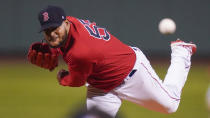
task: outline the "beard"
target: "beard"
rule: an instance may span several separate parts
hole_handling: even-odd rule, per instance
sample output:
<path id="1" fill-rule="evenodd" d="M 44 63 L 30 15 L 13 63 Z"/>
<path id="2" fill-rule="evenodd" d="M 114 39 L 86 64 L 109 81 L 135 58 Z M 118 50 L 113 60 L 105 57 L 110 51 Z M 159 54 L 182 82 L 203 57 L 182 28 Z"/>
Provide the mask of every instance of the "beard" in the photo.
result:
<path id="1" fill-rule="evenodd" d="M 61 36 L 62 41 L 60 41 L 58 45 L 55 46 L 49 45 L 51 48 L 59 48 L 63 46 L 65 46 L 66 40 L 67 42 L 68 35 L 67 30 L 62 37 Z"/>

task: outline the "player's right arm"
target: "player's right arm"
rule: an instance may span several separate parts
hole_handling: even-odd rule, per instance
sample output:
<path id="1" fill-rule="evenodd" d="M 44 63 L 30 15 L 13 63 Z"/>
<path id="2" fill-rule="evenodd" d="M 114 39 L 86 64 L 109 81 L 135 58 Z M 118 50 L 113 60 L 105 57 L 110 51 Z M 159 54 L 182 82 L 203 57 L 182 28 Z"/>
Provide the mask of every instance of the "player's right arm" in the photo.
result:
<path id="1" fill-rule="evenodd" d="M 35 42 L 37 43 L 33 43 L 30 47 L 28 53 L 28 58 L 29 62 L 31 62 L 33 64 L 42 68 L 49 69 L 51 71 L 56 67 L 58 66 L 58 53 L 57 49 L 50 48 L 48 44 L 47 43 Z"/>
<path id="2" fill-rule="evenodd" d="M 60 85 L 64 86 L 79 87 L 84 85 L 85 84 L 88 77 L 92 72 L 93 66 L 93 64 L 87 60 L 77 60 L 76 62 L 70 65 L 68 65 L 69 67 L 69 71 L 63 70 L 63 69 L 58 72 L 57 77 L 58 80 Z"/>

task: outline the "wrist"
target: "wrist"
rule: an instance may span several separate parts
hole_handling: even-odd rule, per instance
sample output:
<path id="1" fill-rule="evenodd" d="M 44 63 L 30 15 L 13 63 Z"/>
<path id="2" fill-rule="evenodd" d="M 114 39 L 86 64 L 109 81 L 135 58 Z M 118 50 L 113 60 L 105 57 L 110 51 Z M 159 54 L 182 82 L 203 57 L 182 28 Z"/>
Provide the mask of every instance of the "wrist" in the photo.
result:
<path id="1" fill-rule="evenodd" d="M 70 73 L 69 72 L 63 69 L 62 69 L 58 72 L 57 77 L 58 80 L 60 84 L 61 82 L 65 76 L 66 76 Z"/>

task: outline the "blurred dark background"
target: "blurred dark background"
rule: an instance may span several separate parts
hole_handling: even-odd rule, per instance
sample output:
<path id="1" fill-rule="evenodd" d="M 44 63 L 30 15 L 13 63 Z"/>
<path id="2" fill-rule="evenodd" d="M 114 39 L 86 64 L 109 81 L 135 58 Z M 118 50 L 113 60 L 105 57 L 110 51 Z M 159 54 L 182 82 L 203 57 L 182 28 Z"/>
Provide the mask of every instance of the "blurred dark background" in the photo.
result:
<path id="1" fill-rule="evenodd" d="M 57 5 L 63 7 L 67 15 L 74 16 L 83 19 L 88 19 L 95 22 L 100 26 L 106 27 L 111 33 L 125 43 L 133 46 L 137 46 L 150 56 L 170 56 L 170 46 L 169 48 L 170 41 L 175 40 L 179 38 L 185 41 L 191 41 L 197 44 L 198 50 L 194 58 L 205 58 L 210 56 L 210 32 L 210 17 L 209 13 L 210 9 L 209 5 L 210 1 L 206 0 L 198 1 L 200 0 L 180 0 L 176 1 L 162 0 L 35 0 L 8 0 L 0 2 L 1 26 L 0 53 L 1 57 L 6 56 L 23 56 L 27 54 L 28 47 L 32 42 L 41 41 L 42 34 L 38 33 L 40 26 L 37 17 L 38 12 L 47 5 Z M 177 28 L 175 34 L 166 36 L 159 33 L 158 28 L 159 21 L 166 17 L 172 18 L 176 22 Z"/>

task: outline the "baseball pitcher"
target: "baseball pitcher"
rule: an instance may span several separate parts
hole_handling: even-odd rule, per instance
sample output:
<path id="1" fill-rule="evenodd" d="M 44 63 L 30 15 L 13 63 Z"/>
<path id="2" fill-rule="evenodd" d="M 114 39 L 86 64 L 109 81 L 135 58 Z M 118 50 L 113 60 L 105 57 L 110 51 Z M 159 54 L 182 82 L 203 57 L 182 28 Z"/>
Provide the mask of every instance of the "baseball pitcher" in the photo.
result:
<path id="1" fill-rule="evenodd" d="M 177 40 L 171 43 L 171 63 L 163 82 L 155 72 L 146 57 L 140 49 L 136 47 L 131 47 L 123 43 L 111 34 L 106 28 L 100 27 L 94 22 L 77 18 L 70 16 L 66 16 L 64 11 L 62 8 L 55 6 L 48 6 L 39 12 L 38 17 L 41 27 L 41 31 L 44 35 L 45 43 L 33 43 L 30 47 L 28 54 L 28 59 L 31 63 L 43 68 L 48 69 L 51 71 L 58 66 L 58 55 L 61 55 L 68 66 L 68 70 L 60 70 L 57 75 L 57 78 L 60 85 L 70 87 L 79 87 L 88 83 L 87 88 L 87 97 L 86 101 L 87 109 L 93 108 L 93 106 L 115 117 L 120 107 L 123 100 L 127 100 L 152 110 L 164 113 L 172 113 L 176 111 L 179 105 L 182 89 L 186 81 L 189 70 L 191 66 L 191 56 L 196 50 L 196 45 L 191 43 L 186 43 L 180 40 Z"/>

